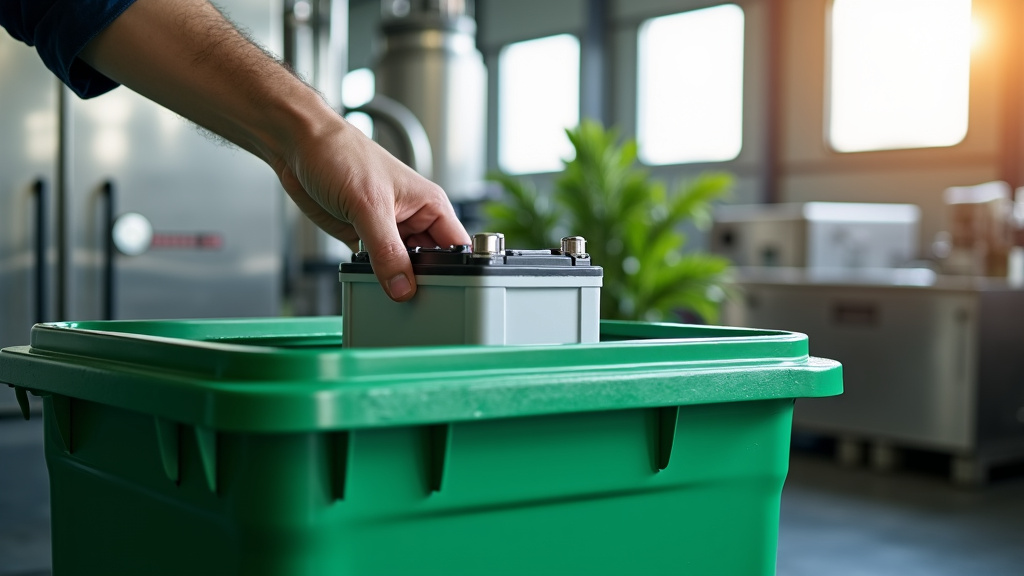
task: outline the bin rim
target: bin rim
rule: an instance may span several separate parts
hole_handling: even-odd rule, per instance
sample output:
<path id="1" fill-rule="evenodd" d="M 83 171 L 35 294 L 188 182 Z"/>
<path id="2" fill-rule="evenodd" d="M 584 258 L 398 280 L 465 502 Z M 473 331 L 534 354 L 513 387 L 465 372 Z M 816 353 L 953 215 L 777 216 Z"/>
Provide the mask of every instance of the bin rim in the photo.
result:
<path id="1" fill-rule="evenodd" d="M 222 430 L 253 431 L 297 431 L 409 425 L 574 412 L 836 395 L 842 392 L 841 366 L 837 362 L 809 357 L 806 335 L 786 331 L 660 323 L 602 321 L 600 343 L 541 346 L 455 346 L 361 349 L 340 347 L 341 317 L 306 318 L 162 320 L 39 323 L 31 331 L 31 345 L 0 349 L 0 381 L 41 395 L 53 394 L 110 404 L 176 422 Z"/>

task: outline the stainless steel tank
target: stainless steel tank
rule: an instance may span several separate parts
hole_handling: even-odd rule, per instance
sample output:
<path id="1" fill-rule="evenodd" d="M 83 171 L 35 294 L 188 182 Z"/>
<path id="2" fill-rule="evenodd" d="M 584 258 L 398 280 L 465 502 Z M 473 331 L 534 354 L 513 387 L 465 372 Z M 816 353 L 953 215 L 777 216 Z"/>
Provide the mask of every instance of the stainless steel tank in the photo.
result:
<path id="1" fill-rule="evenodd" d="M 486 73 L 482 56 L 476 47 L 472 0 L 382 0 L 382 51 L 375 67 L 376 91 L 397 101 L 413 112 L 425 128 L 432 148 L 433 180 L 444 188 L 452 200 L 457 202 L 480 199 L 484 194 L 486 111 Z M 381 143 L 394 152 L 396 147 L 385 134 L 380 134 Z"/>

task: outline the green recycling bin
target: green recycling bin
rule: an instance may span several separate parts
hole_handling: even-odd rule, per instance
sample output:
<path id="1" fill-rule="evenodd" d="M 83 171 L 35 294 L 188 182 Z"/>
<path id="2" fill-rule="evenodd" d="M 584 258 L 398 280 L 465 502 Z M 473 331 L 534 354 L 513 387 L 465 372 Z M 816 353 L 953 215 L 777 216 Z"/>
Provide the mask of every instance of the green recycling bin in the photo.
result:
<path id="1" fill-rule="evenodd" d="M 29 393 L 43 397 L 46 456 L 51 486 L 54 575 L 195 575 L 630 574 L 755 575 L 775 572 L 780 495 L 787 472 L 793 399 L 841 394 L 841 367 L 833 361 L 809 357 L 806 336 L 788 332 L 684 325 L 603 322 L 600 343 L 517 347 L 463 346 L 343 350 L 340 318 L 174 321 L 121 321 L 42 324 L 32 330 L 31 345 L 0 350 L 0 382 L 13 385 L 24 407 Z"/>

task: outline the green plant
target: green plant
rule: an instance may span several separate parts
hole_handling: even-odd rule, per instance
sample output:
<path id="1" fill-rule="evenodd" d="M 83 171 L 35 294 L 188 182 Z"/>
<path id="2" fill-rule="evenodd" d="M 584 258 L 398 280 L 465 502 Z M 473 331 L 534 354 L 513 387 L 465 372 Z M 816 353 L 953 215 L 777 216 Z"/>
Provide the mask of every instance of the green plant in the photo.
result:
<path id="1" fill-rule="evenodd" d="M 506 245 L 528 247 L 557 246 L 564 235 L 584 235 L 593 262 L 604 267 L 604 283 L 601 299 L 602 318 L 663 320 L 680 311 L 692 312 L 708 322 L 715 322 L 730 263 L 724 258 L 693 251 L 683 252 L 688 238 L 679 228 L 689 220 L 702 227 L 710 222 L 711 203 L 729 193 L 734 179 L 726 173 L 706 173 L 671 190 L 637 166 L 635 140 L 619 143 L 618 133 L 592 121 L 586 121 L 567 133 L 575 150 L 575 158 L 565 162 L 565 169 L 556 180 L 553 193 L 543 195 L 527 181 L 500 173 L 489 176 L 506 190 L 505 199 L 485 206 L 489 228 L 506 234 Z"/>

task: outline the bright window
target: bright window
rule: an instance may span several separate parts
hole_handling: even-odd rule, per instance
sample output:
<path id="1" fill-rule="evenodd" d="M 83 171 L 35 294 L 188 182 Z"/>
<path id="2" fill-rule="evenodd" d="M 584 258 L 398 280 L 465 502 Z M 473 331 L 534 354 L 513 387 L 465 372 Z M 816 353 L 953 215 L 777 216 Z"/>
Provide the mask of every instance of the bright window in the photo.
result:
<path id="1" fill-rule="evenodd" d="M 831 145 L 841 152 L 927 147 L 951 146 L 961 141 L 967 133 L 970 54 L 972 37 L 971 0 L 834 0 L 831 17 L 831 79 L 829 133 Z"/>
<path id="2" fill-rule="evenodd" d="M 345 108 L 356 108 L 369 102 L 375 96 L 375 74 L 368 68 L 360 68 L 348 72 L 342 80 L 342 100 Z M 369 137 L 373 137 L 373 121 L 366 113 L 347 113 L 346 118 L 352 125 L 356 127 Z"/>
<path id="3" fill-rule="evenodd" d="M 571 158 L 574 151 L 564 131 L 579 124 L 579 97 L 580 43 L 575 36 L 565 34 L 510 44 L 499 54 L 498 133 L 498 162 L 503 171 L 515 174 L 561 171 L 563 159 Z"/>
<path id="4" fill-rule="evenodd" d="M 733 3 L 719 6 L 651 19 L 640 26 L 638 44 L 638 107 L 637 134 L 640 160 L 651 165 L 730 160 L 738 156 L 742 143 L 744 12 Z"/>

